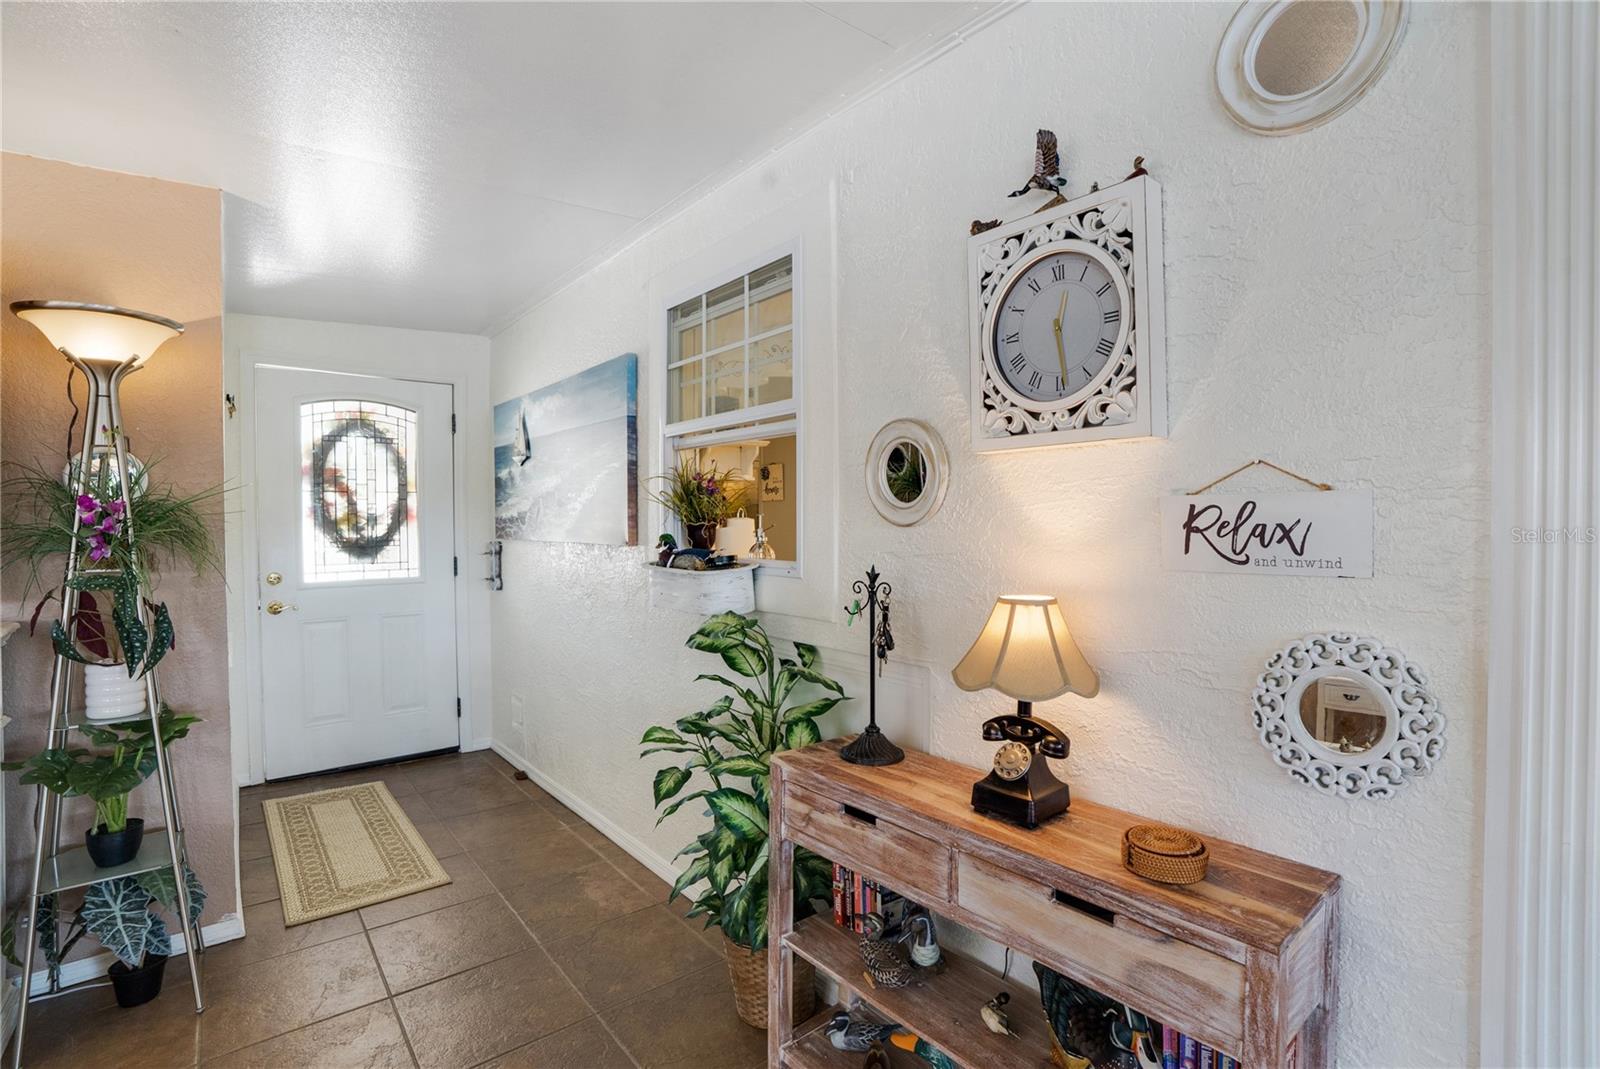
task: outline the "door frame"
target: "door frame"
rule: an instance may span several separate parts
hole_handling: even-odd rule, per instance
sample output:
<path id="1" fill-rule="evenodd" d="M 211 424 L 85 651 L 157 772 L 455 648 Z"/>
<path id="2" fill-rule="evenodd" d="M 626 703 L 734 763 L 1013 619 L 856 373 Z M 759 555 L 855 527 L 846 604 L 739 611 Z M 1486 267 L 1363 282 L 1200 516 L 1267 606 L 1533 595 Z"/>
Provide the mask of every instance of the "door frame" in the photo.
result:
<path id="1" fill-rule="evenodd" d="M 231 315 L 225 318 L 225 335 L 232 324 L 250 338 L 236 345 L 225 340 L 224 388 L 236 407 L 230 416 L 225 409 L 225 482 L 231 489 L 224 517 L 231 702 L 233 710 L 232 750 L 235 782 L 241 786 L 264 782 L 264 731 L 260 619 L 257 577 L 255 415 L 256 367 L 266 365 L 319 372 L 450 385 L 457 427 L 452 441 L 453 507 L 452 538 L 459 567 L 454 587 L 456 680 L 461 709 L 457 738 L 463 751 L 488 747 L 490 734 L 488 642 L 473 642 L 474 633 L 487 632 L 488 584 L 476 581 L 482 571 L 476 541 L 474 506 L 480 503 L 471 476 L 474 469 L 491 470 L 478 454 L 491 447 L 489 422 L 472 417 L 479 407 L 487 411 L 488 341 L 482 338 L 389 328 Z M 481 360 L 461 359 L 463 347 L 481 351 Z"/>

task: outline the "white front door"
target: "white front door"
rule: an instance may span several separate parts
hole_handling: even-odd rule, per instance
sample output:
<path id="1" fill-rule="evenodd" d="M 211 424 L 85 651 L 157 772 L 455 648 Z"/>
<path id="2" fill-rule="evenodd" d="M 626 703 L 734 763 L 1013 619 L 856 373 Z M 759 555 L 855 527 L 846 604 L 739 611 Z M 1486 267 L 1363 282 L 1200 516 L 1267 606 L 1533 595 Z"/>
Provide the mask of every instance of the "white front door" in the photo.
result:
<path id="1" fill-rule="evenodd" d="M 255 378 L 255 479 L 265 776 L 273 779 L 456 747 L 459 743 L 454 608 L 452 386 L 258 365 Z"/>

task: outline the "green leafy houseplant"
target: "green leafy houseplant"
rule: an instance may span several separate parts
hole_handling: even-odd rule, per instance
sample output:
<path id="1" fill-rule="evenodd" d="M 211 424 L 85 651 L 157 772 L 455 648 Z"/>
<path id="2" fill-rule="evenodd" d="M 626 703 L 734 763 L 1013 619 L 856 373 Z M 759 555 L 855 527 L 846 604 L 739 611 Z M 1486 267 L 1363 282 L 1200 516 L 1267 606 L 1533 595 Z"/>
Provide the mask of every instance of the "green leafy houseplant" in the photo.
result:
<path id="1" fill-rule="evenodd" d="M 35 920 L 41 950 L 52 982 L 58 982 L 62 963 L 85 934 L 92 935 L 131 970 L 145 963 L 146 956 L 165 957 L 172 953 L 171 939 L 165 921 L 150 908 L 158 903 L 176 917 L 179 905 L 172 869 L 164 868 L 132 876 L 116 877 L 89 885 L 78 909 L 65 915 L 67 923 L 64 933 L 59 925 L 63 918 L 59 895 L 41 896 Z M 206 899 L 205 889 L 192 869 L 184 869 L 192 919 L 198 920 Z M 15 967 L 23 966 L 16 951 L 16 929 L 14 915 L 0 933 L 0 952 Z"/>
<path id="2" fill-rule="evenodd" d="M 687 916 L 704 917 L 738 946 L 757 951 L 767 946 L 769 770 L 773 753 L 816 743 L 822 739 L 816 721 L 846 697 L 840 684 L 819 671 L 817 648 L 796 642 L 794 658 L 779 656 L 758 620 L 731 611 L 710 618 L 686 641 L 690 648 L 718 655 L 745 684 L 718 674 L 702 674 L 695 678 L 716 683 L 730 691 L 706 709 L 677 720 L 672 727 L 653 726 L 642 735 L 643 756 L 659 753 L 685 755 L 684 763 L 662 768 L 654 778 L 654 800 L 662 821 L 693 800 L 703 800 L 713 823 L 678 855 L 692 859 L 672 887 L 669 901 L 704 882 Z M 810 915 L 810 900 L 829 896 L 833 869 L 823 857 L 797 849 L 793 869 L 797 916 Z M 798 689 L 808 685 L 829 693 L 825 696 L 790 704 Z M 705 785 L 683 794 L 697 774 L 704 777 Z"/>
<path id="3" fill-rule="evenodd" d="M 138 536 L 138 583 L 146 589 L 155 585 L 162 560 L 189 563 L 197 575 L 206 570 L 221 571 L 207 505 L 223 495 L 222 486 L 185 494 L 153 478 L 159 462 L 134 467 L 131 494 L 123 495 L 109 465 L 95 467 L 81 486 L 66 484 L 60 476 L 33 465 L 6 465 L 14 473 L 4 480 L 3 491 L 9 506 L 0 538 L 0 553 L 8 563 L 23 562 L 29 568 L 27 590 L 40 585 L 39 568 L 47 559 L 76 550 L 83 554 L 82 565 L 100 564 L 90 560 L 92 530 L 81 524 L 76 541 L 73 536 L 75 512 L 80 508 L 79 496 L 86 495 L 109 504 L 126 498 L 129 521 Z M 119 569 L 133 563 L 126 539 L 112 538 L 102 540 L 110 553 L 100 559 Z"/>
<path id="4" fill-rule="evenodd" d="M 48 748 L 23 761 L 7 763 L 0 767 L 8 771 L 22 770 L 21 784 L 40 785 L 62 797 L 88 797 L 95 802 L 97 832 L 118 833 L 127 827 L 128 795 L 157 770 L 157 761 L 153 746 L 152 726 L 148 718 L 112 724 L 78 727 L 96 746 L 109 747 L 111 752 L 95 754 L 85 748 Z M 160 717 L 161 734 L 164 746 L 186 735 L 199 718 L 174 712 L 169 706 L 163 705 Z"/>

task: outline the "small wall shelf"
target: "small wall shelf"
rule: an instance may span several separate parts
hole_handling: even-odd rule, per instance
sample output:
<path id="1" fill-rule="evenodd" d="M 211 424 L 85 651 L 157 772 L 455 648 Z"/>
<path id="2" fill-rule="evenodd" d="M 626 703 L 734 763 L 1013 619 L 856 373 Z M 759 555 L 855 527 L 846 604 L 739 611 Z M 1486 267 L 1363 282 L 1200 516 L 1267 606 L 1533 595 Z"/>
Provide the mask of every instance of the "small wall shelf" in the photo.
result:
<path id="1" fill-rule="evenodd" d="M 701 571 L 665 568 L 652 564 L 646 564 L 650 577 L 650 602 L 652 608 L 665 608 L 704 617 L 727 611 L 749 613 L 755 610 L 754 580 L 757 564 L 740 564 L 729 568 Z"/>

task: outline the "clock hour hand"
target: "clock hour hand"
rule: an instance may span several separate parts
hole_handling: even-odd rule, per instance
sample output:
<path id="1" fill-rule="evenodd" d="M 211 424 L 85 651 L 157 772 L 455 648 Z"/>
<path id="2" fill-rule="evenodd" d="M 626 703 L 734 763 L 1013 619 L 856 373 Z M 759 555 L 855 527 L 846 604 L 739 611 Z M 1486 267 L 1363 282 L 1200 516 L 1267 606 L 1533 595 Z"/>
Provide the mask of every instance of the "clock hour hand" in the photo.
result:
<path id="1" fill-rule="evenodd" d="M 1063 289 L 1061 303 L 1058 315 L 1053 321 L 1053 331 L 1061 369 L 1062 381 L 1064 386 L 1068 377 L 1067 363 L 1064 352 L 1063 333 L 1063 321 L 1065 316 L 1070 290 Z"/>

